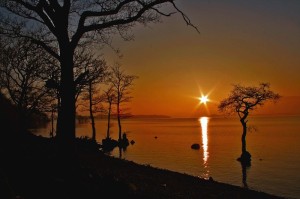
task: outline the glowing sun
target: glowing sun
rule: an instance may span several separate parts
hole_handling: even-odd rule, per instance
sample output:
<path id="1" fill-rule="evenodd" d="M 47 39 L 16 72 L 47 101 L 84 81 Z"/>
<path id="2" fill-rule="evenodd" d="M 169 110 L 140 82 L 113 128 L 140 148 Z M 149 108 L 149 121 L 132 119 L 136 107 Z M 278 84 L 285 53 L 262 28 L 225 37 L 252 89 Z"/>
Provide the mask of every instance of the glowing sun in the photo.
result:
<path id="1" fill-rule="evenodd" d="M 209 101 L 208 96 L 202 96 L 199 98 L 200 102 L 201 103 L 205 104 Z"/>

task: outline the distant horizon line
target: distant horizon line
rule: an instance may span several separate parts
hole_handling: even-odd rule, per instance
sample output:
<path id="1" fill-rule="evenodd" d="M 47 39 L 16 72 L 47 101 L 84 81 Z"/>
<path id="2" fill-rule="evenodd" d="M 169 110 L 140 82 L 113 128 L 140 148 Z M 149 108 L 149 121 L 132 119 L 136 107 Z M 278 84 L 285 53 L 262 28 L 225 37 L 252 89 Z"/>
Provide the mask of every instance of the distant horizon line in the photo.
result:
<path id="1" fill-rule="evenodd" d="M 122 114 L 123 119 L 136 118 L 162 118 L 177 119 L 175 118 L 181 119 L 179 118 L 185 119 L 192 118 L 209 117 L 214 118 L 223 117 L 227 118 L 238 117 L 234 114 L 230 115 L 224 114 L 214 114 L 208 115 L 190 116 L 178 116 L 174 115 L 158 114 L 124 114 L 123 116 Z M 270 116 L 268 117 L 288 116 L 292 117 L 293 116 L 300 116 L 300 114 L 278 113 L 280 114 L 253 114 L 248 116 L 251 117 L 263 117 Z M 103 115 L 98 115 L 94 117 L 96 118 L 103 119 L 108 115 L 101 114 Z M 83 117 L 87 118 L 90 116 L 86 115 L 78 115 L 80 119 L 80 117 Z M 116 116 L 115 114 L 111 116 L 112 119 L 116 118 Z"/>

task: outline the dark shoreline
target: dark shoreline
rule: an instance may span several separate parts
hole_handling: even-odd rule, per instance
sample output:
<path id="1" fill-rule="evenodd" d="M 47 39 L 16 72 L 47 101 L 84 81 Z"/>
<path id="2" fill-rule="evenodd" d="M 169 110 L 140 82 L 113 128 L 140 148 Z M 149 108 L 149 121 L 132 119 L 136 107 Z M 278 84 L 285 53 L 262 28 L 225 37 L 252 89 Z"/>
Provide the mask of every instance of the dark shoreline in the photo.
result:
<path id="1" fill-rule="evenodd" d="M 1 141 L 1 152 L 0 179 L 1 189 L 0 198 L 39 199 L 80 198 L 84 199 L 95 198 L 136 198 L 147 199 L 168 198 L 173 199 L 213 198 L 283 198 L 269 194 L 239 187 L 210 180 L 206 180 L 185 174 L 138 164 L 130 161 L 123 160 L 106 155 L 99 151 L 95 150 L 94 146 L 78 144 L 78 150 L 76 164 L 72 165 L 64 164 L 64 160 L 58 157 L 57 150 L 52 139 L 35 136 L 30 136 L 25 139 L 14 140 L 10 142 Z"/>

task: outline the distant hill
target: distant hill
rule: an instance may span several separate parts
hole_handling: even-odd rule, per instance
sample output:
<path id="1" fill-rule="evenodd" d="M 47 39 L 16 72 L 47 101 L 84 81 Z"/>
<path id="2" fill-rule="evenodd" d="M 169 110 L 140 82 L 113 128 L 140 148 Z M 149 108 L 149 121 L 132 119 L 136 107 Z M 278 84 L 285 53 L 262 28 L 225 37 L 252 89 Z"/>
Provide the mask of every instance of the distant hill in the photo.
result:
<path id="1" fill-rule="evenodd" d="M 165 115 L 141 115 L 125 114 L 127 115 L 123 115 L 120 117 L 125 118 L 171 118 L 171 116 Z M 103 119 L 107 118 L 107 115 L 100 114 L 95 117 L 99 119 Z M 117 118 L 116 114 L 112 114 L 111 117 L 112 118 Z"/>
<path id="2" fill-rule="evenodd" d="M 133 115 L 130 117 L 137 118 L 171 118 L 171 116 L 165 115 Z"/>

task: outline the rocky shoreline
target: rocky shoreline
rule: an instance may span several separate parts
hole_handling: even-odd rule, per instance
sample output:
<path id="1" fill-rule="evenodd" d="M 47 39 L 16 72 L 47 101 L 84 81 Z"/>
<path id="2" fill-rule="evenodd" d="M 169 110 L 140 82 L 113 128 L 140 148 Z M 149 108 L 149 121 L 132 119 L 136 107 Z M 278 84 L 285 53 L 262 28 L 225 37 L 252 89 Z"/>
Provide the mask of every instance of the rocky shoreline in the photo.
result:
<path id="1" fill-rule="evenodd" d="M 133 162 L 111 157 L 95 149 L 97 147 L 86 144 L 80 144 L 77 151 L 76 162 L 71 165 L 65 164 L 58 154 L 53 140 L 48 138 L 43 138 L 35 136 L 30 136 L 30 138 L 13 140 L 13 144 L 9 142 L 5 142 L 1 143 L 1 150 L 0 181 L 1 189 L 0 198 L 39 199 L 45 199 L 76 198 L 80 199 L 105 198 L 123 198 L 162 199 L 227 198 L 282 198 L 280 197 L 257 191 L 245 189 L 240 187 L 217 182 L 212 180 L 207 180 L 188 175 L 144 165 L 140 165 Z"/>

